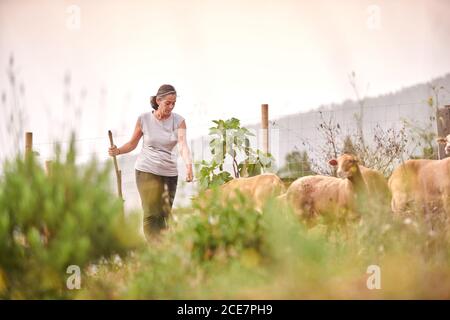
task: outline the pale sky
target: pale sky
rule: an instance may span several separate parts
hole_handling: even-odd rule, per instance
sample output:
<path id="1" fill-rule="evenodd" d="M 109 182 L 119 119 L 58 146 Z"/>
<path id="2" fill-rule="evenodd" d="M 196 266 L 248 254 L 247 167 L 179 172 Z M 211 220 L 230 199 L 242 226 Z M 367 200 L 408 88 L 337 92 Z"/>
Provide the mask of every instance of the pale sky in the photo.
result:
<path id="1" fill-rule="evenodd" d="M 79 139 L 106 137 L 101 140 L 93 140 L 89 150 L 96 150 L 106 156 L 107 130 L 111 128 L 121 144 L 131 136 L 138 115 L 150 110 L 148 99 L 162 83 L 174 84 L 179 95 L 175 111 L 186 118 L 189 139 L 205 134 L 212 119 L 236 117 L 246 122 L 258 122 L 261 103 L 269 103 L 271 118 L 313 108 L 326 103 L 337 103 L 354 96 L 347 76 L 353 69 L 357 74 L 361 92 L 369 85 L 368 95 L 373 96 L 432 79 L 450 71 L 450 0 L 403 0 L 369 1 L 359 0 L 329 1 L 195 0 L 133 1 L 103 0 L 87 1 L 33 0 L 0 0 L 0 90 L 8 92 L 6 70 L 10 53 L 14 55 L 17 69 L 25 87 L 26 130 L 34 132 L 36 144 L 65 138 L 63 128 L 69 123 L 77 129 Z M 72 106 L 64 106 L 64 74 L 71 73 Z M 74 104 L 82 109 L 81 119 L 74 116 Z M 41 146 L 43 157 L 50 151 Z"/>

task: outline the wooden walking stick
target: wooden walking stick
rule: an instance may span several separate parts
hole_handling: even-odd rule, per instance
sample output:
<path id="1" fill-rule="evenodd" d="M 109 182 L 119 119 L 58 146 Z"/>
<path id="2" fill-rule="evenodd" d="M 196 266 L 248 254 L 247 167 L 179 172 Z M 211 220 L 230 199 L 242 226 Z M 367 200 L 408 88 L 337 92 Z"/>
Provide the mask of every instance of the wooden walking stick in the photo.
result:
<path id="1" fill-rule="evenodd" d="M 117 180 L 118 195 L 119 197 L 122 201 L 122 204 L 124 201 L 122 191 L 122 183 L 121 170 L 119 170 L 117 160 L 115 155 L 114 154 L 113 159 Z M 114 146 L 112 133 L 111 130 L 108 130 L 108 134 L 110 142 L 111 147 L 113 147 Z M 123 207 L 122 205 L 122 210 L 124 210 Z"/>

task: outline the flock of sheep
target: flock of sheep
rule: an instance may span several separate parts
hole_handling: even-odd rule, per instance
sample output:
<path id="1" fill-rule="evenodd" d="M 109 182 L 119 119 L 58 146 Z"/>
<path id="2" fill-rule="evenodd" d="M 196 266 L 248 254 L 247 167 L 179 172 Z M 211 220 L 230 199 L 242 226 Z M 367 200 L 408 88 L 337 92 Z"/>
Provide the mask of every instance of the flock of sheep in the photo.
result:
<path id="1" fill-rule="evenodd" d="M 326 223 L 339 225 L 359 218 L 363 212 L 376 208 L 386 210 L 391 209 L 394 214 L 400 215 L 410 212 L 419 213 L 425 216 L 432 215 L 438 212 L 443 212 L 450 218 L 450 157 L 440 160 L 427 160 L 423 159 L 407 160 L 396 168 L 388 180 L 379 171 L 359 165 L 357 157 L 349 154 L 343 154 L 339 158 L 330 160 L 329 164 L 337 169 L 337 177 L 318 175 L 306 176 L 296 179 L 287 189 L 278 175 L 267 173 L 252 177 L 234 179 L 221 186 L 219 191 L 220 197 L 223 201 L 230 201 L 235 195 L 237 190 L 242 194 L 253 201 L 257 210 L 261 210 L 265 202 L 269 197 L 274 196 L 281 202 L 290 205 L 298 216 L 309 226 L 316 224 L 318 218 L 322 218 Z M 445 144 L 445 153 L 450 156 L 450 134 L 445 138 L 439 138 L 437 142 Z"/>

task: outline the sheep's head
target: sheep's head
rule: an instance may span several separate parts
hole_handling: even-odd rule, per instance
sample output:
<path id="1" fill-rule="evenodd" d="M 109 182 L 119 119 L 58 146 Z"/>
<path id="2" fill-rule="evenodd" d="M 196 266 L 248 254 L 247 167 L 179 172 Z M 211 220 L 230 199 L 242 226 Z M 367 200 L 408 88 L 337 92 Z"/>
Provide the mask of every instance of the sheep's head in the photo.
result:
<path id="1" fill-rule="evenodd" d="M 441 137 L 437 138 L 437 142 L 440 144 L 445 144 L 445 152 L 448 156 L 450 153 L 450 134 L 445 138 Z"/>
<path id="2" fill-rule="evenodd" d="M 350 178 L 356 173 L 358 169 L 358 165 L 359 161 L 356 156 L 348 154 L 344 154 L 337 158 L 338 159 L 333 159 L 329 160 L 329 164 L 335 167 L 337 167 L 337 173 L 338 177 L 343 178 Z"/>

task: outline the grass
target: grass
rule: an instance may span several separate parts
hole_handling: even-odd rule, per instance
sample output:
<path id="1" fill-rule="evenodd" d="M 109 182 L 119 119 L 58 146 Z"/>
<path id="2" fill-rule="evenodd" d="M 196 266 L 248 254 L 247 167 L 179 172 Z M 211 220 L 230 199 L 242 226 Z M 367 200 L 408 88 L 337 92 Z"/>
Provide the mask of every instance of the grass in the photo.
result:
<path id="1" fill-rule="evenodd" d="M 135 299 L 423 299 L 450 299 L 450 252 L 448 227 L 431 236 L 426 226 L 415 220 L 396 219 L 387 213 L 376 212 L 351 226 L 349 236 L 338 233 L 327 239 L 323 224 L 307 230 L 288 208 L 281 208 L 273 201 L 268 201 L 262 215 L 252 210 L 252 204 L 241 198 L 239 203 L 220 207 L 214 199 L 200 210 L 194 206 L 173 213 L 177 217 L 162 243 L 144 248 L 120 268 L 106 268 L 104 277 L 88 282 L 88 287 L 81 291 L 79 297 L 94 299 L 104 298 Z M 378 265 L 381 271 L 381 289 L 369 290 L 366 283 L 369 276 L 366 269 L 371 265 Z M 107 297 L 101 288 L 109 287 Z"/>

